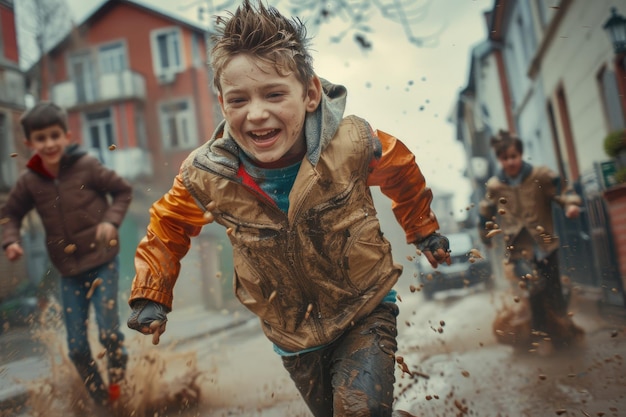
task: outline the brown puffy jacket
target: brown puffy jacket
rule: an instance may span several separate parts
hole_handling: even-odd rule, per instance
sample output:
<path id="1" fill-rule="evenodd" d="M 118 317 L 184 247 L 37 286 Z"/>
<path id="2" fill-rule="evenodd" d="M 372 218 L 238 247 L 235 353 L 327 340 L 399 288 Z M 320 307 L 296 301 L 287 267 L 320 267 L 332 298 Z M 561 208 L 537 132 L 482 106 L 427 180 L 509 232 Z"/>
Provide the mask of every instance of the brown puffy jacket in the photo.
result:
<path id="1" fill-rule="evenodd" d="M 366 122 L 353 116 L 344 119 L 335 135 L 325 144 L 316 165 L 304 158 L 290 195 L 289 213 L 282 211 L 267 197 L 238 164 L 236 143 L 222 138 L 220 133 L 192 154 L 183 165 L 170 191 L 152 206 L 147 235 L 138 246 L 135 261 L 136 273 L 129 302 L 144 298 L 161 303 L 171 309 L 173 289 L 180 269 L 180 260 L 189 249 L 190 237 L 196 236 L 207 221 L 203 207 L 213 200 L 217 206 L 212 212 L 216 222 L 226 227 L 233 247 L 234 267 L 234 290 L 239 300 L 260 318 L 265 335 L 282 350 L 297 351 L 330 343 L 355 321 L 371 312 L 391 290 L 402 271 L 401 266 L 393 262 L 390 245 L 381 232 L 369 186 L 380 186 L 383 193 L 392 199 L 394 213 L 407 234 L 407 242 L 417 241 L 437 230 L 439 224 L 430 210 L 431 193 L 411 153 L 399 140 L 382 132 L 372 132 Z M 376 145 L 382 145 L 382 155 L 375 156 Z"/>
<path id="2" fill-rule="evenodd" d="M 2 209 L 2 217 L 4 224 L 2 236 L 2 247 L 5 248 L 12 243 L 20 241 L 20 230 L 23 217 L 32 209 L 36 209 L 43 223 L 46 235 L 46 245 L 50 260 L 63 276 L 73 276 L 108 262 L 116 256 L 119 250 L 119 245 L 96 241 L 95 236 L 97 225 L 102 222 L 108 222 L 119 227 L 131 202 L 132 196 L 132 186 L 113 171 L 103 166 L 99 161 L 72 145 L 66 151 L 62 158 L 58 176 L 54 179 L 41 168 L 37 154 L 29 161 L 28 168 L 21 174 L 9 195 L 6 204 Z M 111 204 L 107 199 L 109 195 L 113 198 Z"/>

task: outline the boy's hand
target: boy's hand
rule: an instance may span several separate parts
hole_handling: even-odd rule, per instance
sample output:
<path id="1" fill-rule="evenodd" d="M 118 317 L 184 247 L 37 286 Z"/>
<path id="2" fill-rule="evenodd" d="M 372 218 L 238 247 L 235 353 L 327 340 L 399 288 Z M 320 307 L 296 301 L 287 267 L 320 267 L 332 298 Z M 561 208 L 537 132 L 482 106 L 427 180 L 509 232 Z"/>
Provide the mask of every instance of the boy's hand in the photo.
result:
<path id="1" fill-rule="evenodd" d="M 435 232 L 425 238 L 421 241 L 415 243 L 416 246 L 427 259 L 433 268 L 437 268 L 438 265 L 445 263 L 449 266 L 451 263 L 450 252 L 448 239 L 444 236 Z"/>
<path id="2" fill-rule="evenodd" d="M 111 242 L 117 240 L 117 228 L 112 224 L 107 222 L 103 222 L 98 224 L 96 231 L 96 240 L 103 242 L 108 245 L 113 246 Z"/>
<path id="3" fill-rule="evenodd" d="M 577 218 L 580 214 L 580 209 L 579 205 L 571 204 L 566 207 L 565 214 L 565 216 L 569 219 L 573 219 Z"/>
<path id="4" fill-rule="evenodd" d="M 160 335 L 164 333 L 166 329 L 167 317 L 168 309 L 162 304 L 146 299 L 141 299 L 133 302 L 131 307 L 132 311 L 127 323 L 128 327 L 147 335 L 152 333 L 153 337 L 153 344 L 158 344 Z"/>
<path id="5" fill-rule="evenodd" d="M 19 242 L 14 242 L 6 247 L 5 249 L 5 253 L 9 261 L 14 261 L 20 258 L 24 253 L 23 249 L 20 244 Z"/>

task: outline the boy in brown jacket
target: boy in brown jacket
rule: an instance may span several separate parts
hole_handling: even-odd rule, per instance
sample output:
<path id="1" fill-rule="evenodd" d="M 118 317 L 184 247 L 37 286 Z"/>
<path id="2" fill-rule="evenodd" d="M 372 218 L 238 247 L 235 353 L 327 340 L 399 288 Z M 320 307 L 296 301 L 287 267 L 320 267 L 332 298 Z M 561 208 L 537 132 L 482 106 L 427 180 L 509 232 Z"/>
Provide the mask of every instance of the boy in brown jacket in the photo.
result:
<path id="1" fill-rule="evenodd" d="M 14 262 L 24 254 L 20 241 L 21 220 L 32 209 L 37 210 L 45 230 L 47 251 L 52 263 L 61 274 L 61 295 L 70 357 L 93 400 L 99 405 L 106 404 L 117 395 L 117 385 L 124 375 L 128 355 L 123 345 L 124 336 L 119 327 L 118 298 L 118 231 L 132 198 L 132 185 L 72 143 L 68 129 L 66 112 L 52 102 L 40 102 L 21 117 L 27 145 L 34 153 L 9 195 L 6 204 L 2 209 L 2 246 L 8 259 Z M 106 348 L 110 386 L 106 387 L 92 355 L 88 340 L 88 321 L 90 304 L 94 307 L 100 343 Z"/>
<path id="2" fill-rule="evenodd" d="M 501 342 L 529 348 L 542 344 L 548 346 L 543 352 L 548 352 L 553 348 L 562 348 L 572 345 L 581 339 L 583 332 L 567 315 L 567 304 L 562 291 L 558 254 L 559 241 L 554 232 L 552 205 L 554 201 L 563 208 L 566 217 L 572 219 L 579 216 L 581 199 L 570 187 L 564 187 L 559 177 L 546 166 L 535 167 L 522 160 L 523 144 L 521 140 L 502 130 L 491 142 L 501 168 L 500 173 L 488 180 L 486 195 L 479 208 L 480 213 L 479 234 L 486 245 L 491 246 L 490 237 L 502 232 L 505 246 L 505 271 L 512 271 L 509 277 L 513 281 L 515 288 L 523 291 L 522 305 L 527 306 L 530 311 L 530 321 L 527 326 L 513 325 L 514 316 L 499 315 L 494 324 L 494 331 Z M 512 337 L 509 333 L 515 326 L 517 334 Z"/>

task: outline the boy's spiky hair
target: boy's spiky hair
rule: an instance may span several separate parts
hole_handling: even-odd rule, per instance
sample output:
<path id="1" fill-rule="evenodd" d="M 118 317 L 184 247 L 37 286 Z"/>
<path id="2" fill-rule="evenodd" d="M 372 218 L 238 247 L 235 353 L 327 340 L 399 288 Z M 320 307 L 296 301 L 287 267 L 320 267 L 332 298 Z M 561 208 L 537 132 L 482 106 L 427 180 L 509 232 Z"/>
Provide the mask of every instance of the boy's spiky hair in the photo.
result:
<path id="1" fill-rule="evenodd" d="M 311 56 L 307 49 L 310 40 L 306 36 L 306 28 L 300 19 L 296 18 L 290 19 L 280 14 L 278 10 L 270 6 L 264 6 L 260 0 L 255 8 L 249 0 L 244 0 L 234 13 L 229 13 L 229 18 L 218 17 L 216 22 L 217 32 L 212 38 L 213 44 L 210 63 L 213 71 L 213 82 L 216 89 L 221 92 L 220 78 L 224 68 L 232 57 L 242 53 L 249 54 L 273 66 L 279 74 L 284 75 L 294 73 L 300 82 L 306 87 L 314 74 Z"/>
<path id="2" fill-rule="evenodd" d="M 523 154 L 523 143 L 520 138 L 512 134 L 508 131 L 504 130 L 500 130 L 497 134 L 491 138 L 491 145 L 497 157 L 503 154 L 512 146 L 521 154 Z"/>
<path id="3" fill-rule="evenodd" d="M 26 139 L 29 140 L 33 130 L 38 130 L 47 128 L 51 126 L 57 125 L 63 129 L 63 131 L 67 133 L 68 129 L 67 114 L 65 110 L 59 106 L 49 101 L 41 101 L 21 116 L 20 120 Z"/>

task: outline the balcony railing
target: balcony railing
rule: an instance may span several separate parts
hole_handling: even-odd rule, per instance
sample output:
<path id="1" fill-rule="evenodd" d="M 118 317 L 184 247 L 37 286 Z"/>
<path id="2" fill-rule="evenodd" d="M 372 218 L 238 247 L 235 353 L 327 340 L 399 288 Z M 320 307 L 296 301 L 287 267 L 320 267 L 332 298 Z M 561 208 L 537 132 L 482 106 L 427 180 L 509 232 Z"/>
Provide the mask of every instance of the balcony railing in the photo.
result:
<path id="1" fill-rule="evenodd" d="M 151 177 L 153 173 L 151 156 L 149 152 L 139 148 L 119 149 L 112 151 L 105 149 L 89 148 L 88 153 L 98 159 L 109 168 L 113 169 L 119 175 L 128 180 L 134 180 L 143 177 Z"/>
<path id="2" fill-rule="evenodd" d="M 119 72 L 102 74 L 99 77 L 78 79 L 71 80 L 55 84 L 52 89 L 52 96 L 54 101 L 65 108 L 71 108 L 83 105 L 94 104 L 109 101 L 116 101 L 134 99 L 144 100 L 146 96 L 145 78 L 142 75 L 129 70 Z"/>

